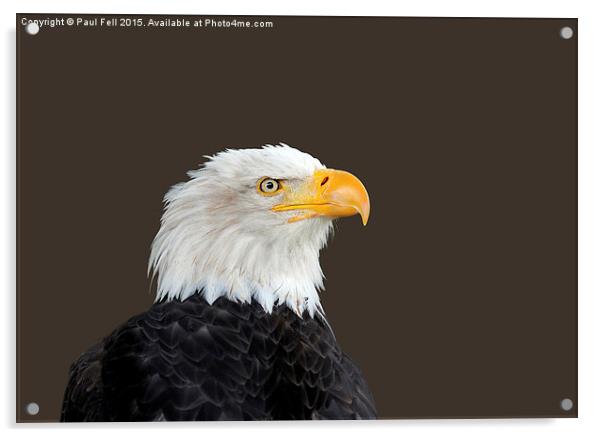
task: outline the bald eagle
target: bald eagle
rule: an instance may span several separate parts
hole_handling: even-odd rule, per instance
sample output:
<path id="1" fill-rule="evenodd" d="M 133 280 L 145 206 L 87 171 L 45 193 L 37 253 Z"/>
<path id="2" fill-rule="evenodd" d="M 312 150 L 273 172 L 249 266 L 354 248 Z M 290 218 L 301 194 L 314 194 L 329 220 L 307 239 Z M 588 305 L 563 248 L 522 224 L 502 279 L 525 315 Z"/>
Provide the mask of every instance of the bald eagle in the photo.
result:
<path id="1" fill-rule="evenodd" d="M 370 210 L 368 193 L 360 180 L 348 172 L 326 168 L 315 157 L 281 143 L 254 149 L 225 150 L 209 158 L 201 168 L 188 173 L 189 181 L 175 185 L 167 192 L 161 226 L 151 246 L 149 272 L 157 281 L 156 301 L 146 312 L 133 317 L 84 353 L 71 365 L 60 421 L 261 420 L 322 419 L 374 419 L 376 415 L 373 398 L 359 368 L 341 350 L 326 319 L 318 293 L 324 287 L 319 255 L 333 229 L 333 219 L 359 214 L 365 226 Z"/>

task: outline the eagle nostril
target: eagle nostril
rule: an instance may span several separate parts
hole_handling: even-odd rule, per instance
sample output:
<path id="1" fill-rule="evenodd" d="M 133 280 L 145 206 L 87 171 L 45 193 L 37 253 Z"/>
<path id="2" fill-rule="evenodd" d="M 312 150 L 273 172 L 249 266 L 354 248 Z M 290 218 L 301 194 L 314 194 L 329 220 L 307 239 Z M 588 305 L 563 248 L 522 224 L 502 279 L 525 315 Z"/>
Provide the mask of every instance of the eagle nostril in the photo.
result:
<path id="1" fill-rule="evenodd" d="M 328 182 L 329 178 L 327 175 L 322 181 L 321 184 L 321 186 L 323 186 Z"/>

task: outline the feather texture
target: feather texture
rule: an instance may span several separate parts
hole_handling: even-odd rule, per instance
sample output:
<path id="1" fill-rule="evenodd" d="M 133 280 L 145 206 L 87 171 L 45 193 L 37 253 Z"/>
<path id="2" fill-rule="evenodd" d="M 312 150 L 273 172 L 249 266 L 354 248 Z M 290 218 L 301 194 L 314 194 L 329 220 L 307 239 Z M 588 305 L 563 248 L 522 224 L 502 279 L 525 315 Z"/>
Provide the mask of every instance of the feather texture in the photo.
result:
<path id="1" fill-rule="evenodd" d="M 71 366 L 69 382 L 65 393 L 61 421 L 250 420 L 331 419 L 374 419 L 376 415 L 373 399 L 359 369 L 340 349 L 324 320 L 306 316 L 300 317 L 285 305 L 276 306 L 270 314 L 258 302 L 236 303 L 221 296 L 211 305 L 198 293 L 183 301 L 173 301 L 154 304 L 148 311 L 131 319 L 85 353 Z"/>
<path id="2" fill-rule="evenodd" d="M 257 193 L 256 183 L 263 177 L 285 180 L 292 190 L 302 187 L 315 171 L 326 168 L 317 159 L 297 149 L 282 144 L 255 149 L 226 150 L 211 157 L 197 170 L 188 173 L 190 179 L 171 188 L 165 196 L 165 207 L 160 229 L 152 243 L 149 270 L 157 280 L 157 300 L 183 300 L 200 291 L 209 303 L 222 296 L 238 302 L 250 302 L 253 298 L 269 313 L 274 306 L 284 303 L 298 313 L 308 311 L 311 316 L 322 311 L 318 292 L 323 289 L 323 275 L 319 260 L 319 252 L 326 244 L 333 228 L 331 219 L 324 216 L 289 224 L 289 219 L 301 213 L 297 211 L 275 213 L 271 208 L 279 203 L 281 195 L 263 196 Z"/>

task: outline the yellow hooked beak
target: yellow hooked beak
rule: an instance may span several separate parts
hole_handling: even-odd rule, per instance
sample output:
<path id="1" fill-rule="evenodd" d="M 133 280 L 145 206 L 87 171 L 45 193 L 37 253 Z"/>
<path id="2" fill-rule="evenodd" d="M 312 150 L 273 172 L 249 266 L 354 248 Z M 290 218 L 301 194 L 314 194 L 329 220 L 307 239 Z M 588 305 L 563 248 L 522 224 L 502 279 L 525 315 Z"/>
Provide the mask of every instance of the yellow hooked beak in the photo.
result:
<path id="1" fill-rule="evenodd" d="M 273 207 L 272 210 L 276 212 L 291 211 L 300 211 L 304 213 L 291 217 L 288 222 L 294 222 L 314 217 L 323 216 L 335 218 L 352 216 L 356 214 L 360 214 L 364 226 L 367 224 L 370 212 L 370 205 L 368 193 L 361 181 L 350 173 L 344 171 L 329 169 L 322 169 L 316 171 L 308 181 L 295 189 L 287 186 L 283 187 L 284 195 L 283 202 Z"/>

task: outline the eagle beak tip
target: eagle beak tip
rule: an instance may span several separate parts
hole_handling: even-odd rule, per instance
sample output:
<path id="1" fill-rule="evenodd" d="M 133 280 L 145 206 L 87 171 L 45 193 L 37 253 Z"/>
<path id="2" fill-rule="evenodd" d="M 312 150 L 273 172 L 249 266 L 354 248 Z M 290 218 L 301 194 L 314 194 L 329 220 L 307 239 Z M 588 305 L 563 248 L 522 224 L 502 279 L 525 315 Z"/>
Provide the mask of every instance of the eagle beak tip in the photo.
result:
<path id="1" fill-rule="evenodd" d="M 360 214 L 363 226 L 367 226 L 369 219 L 369 214 L 370 216 L 369 210 L 367 211 L 361 211 Z"/>
<path id="2" fill-rule="evenodd" d="M 366 194 L 366 199 L 363 201 L 353 206 L 357 213 L 358 214 L 360 215 L 362 223 L 364 227 L 367 226 L 369 220 L 370 212 L 370 205 L 369 200 L 367 196 L 367 192 L 365 192 L 365 188 L 364 191 Z"/>

